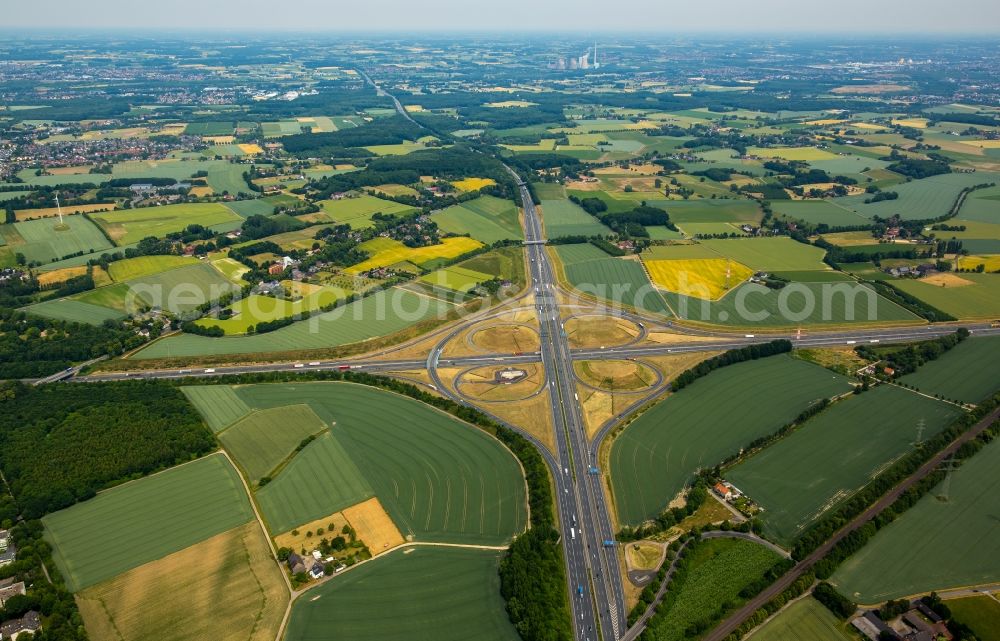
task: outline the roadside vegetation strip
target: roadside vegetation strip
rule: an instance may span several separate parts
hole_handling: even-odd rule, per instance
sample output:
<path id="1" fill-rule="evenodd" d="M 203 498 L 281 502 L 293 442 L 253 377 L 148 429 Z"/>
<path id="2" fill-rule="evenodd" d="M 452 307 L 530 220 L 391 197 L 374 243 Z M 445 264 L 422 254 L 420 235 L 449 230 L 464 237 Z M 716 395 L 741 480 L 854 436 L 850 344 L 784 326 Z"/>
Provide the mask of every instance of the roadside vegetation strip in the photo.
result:
<path id="1" fill-rule="evenodd" d="M 524 486 L 518 464 L 503 447 L 481 432 L 471 430 L 446 415 L 401 396 L 355 385 L 319 383 L 238 387 L 237 394 L 254 408 L 280 408 L 299 403 L 310 405 L 327 424 L 334 424 L 330 431 L 309 444 L 258 494 L 272 531 L 282 531 L 377 495 L 402 532 L 421 541 L 504 544 L 527 526 Z M 339 487 L 350 491 L 341 501 Z M 344 479 L 326 479 L 326 475 L 344 475 Z M 375 413 L 380 417 L 376 424 L 370 419 Z M 339 447 L 331 449 L 331 438 Z"/>
<path id="2" fill-rule="evenodd" d="M 179 388 L 201 414 L 213 432 L 219 432 L 229 425 L 249 414 L 251 410 L 236 394 L 231 387 L 220 385 L 190 385 Z"/>
<path id="3" fill-rule="evenodd" d="M 485 641 L 519 641 L 518 633 L 505 614 L 496 570 L 499 556 L 496 551 L 426 546 L 415 546 L 396 551 L 351 570 L 343 576 L 311 590 L 295 602 L 285 638 L 289 641 L 303 641 L 322 638 L 342 638 L 360 641 L 462 641 L 472 638 Z"/>
<path id="4" fill-rule="evenodd" d="M 69 588 L 76 591 L 173 553 L 251 520 L 254 516 L 236 471 L 222 455 L 216 454 L 109 490 L 88 501 L 43 518 L 48 539 L 54 548 L 54 559 Z"/>
<path id="5" fill-rule="evenodd" d="M 996 364 L 1000 359 L 1000 337 L 994 336 L 970 337 L 934 361 L 921 365 L 916 372 L 900 377 L 899 382 L 912 387 L 923 393 L 961 401 L 967 403 L 976 403 L 1000 390 L 1000 379 L 997 375 Z"/>
<path id="6" fill-rule="evenodd" d="M 171 336 L 155 342 L 129 357 L 136 360 L 178 357 L 219 356 L 242 354 L 257 354 L 330 348 L 364 341 L 392 334 L 426 320 L 443 317 L 448 305 L 398 288 L 380 292 L 339 308 L 264 334 L 216 338 L 186 334 Z M 394 313 L 393 300 L 398 301 L 400 313 Z"/>
<path id="7" fill-rule="evenodd" d="M 152 641 L 162 638 L 164 630 L 171 629 L 171 637 L 180 641 L 195 641 L 208 638 L 239 638 L 251 641 L 273 641 L 278 631 L 288 600 L 288 592 L 281 575 L 282 569 L 275 564 L 264 534 L 255 521 L 217 535 L 160 559 L 145 564 L 85 589 L 77 594 L 77 602 L 90 638 L 103 640 Z"/>
<path id="8" fill-rule="evenodd" d="M 765 510 L 760 516 L 767 534 L 783 544 L 789 544 L 826 513 L 851 496 L 880 471 L 936 434 L 955 418 L 960 410 L 951 405 L 890 385 L 884 385 L 867 392 L 840 400 L 796 429 L 793 433 L 725 472 L 724 476 Z"/>
<path id="9" fill-rule="evenodd" d="M 293 405 L 284 407 L 257 411 L 241 419 L 221 432 L 218 436 L 223 445 L 233 457 L 251 485 L 259 482 L 266 477 L 270 478 L 277 467 L 295 454 L 298 449 L 329 427 L 307 405 Z"/>
<path id="10" fill-rule="evenodd" d="M 995 439 L 951 473 L 937 473 L 941 483 L 932 488 L 910 509 L 882 529 L 861 549 L 845 560 L 831 578 L 831 582 L 846 596 L 861 603 L 875 603 L 926 592 L 1000 582 L 1000 537 L 994 535 L 998 528 L 996 517 L 1000 503 L 1000 440 Z"/>
<path id="11" fill-rule="evenodd" d="M 814 402 L 850 390 L 847 380 L 815 365 L 780 355 L 726 367 L 655 405 L 635 418 L 611 444 L 610 466 L 615 505 L 619 520 L 624 525 L 638 525 L 659 515 L 693 478 L 698 468 L 711 468 L 752 441 L 772 433 Z"/>

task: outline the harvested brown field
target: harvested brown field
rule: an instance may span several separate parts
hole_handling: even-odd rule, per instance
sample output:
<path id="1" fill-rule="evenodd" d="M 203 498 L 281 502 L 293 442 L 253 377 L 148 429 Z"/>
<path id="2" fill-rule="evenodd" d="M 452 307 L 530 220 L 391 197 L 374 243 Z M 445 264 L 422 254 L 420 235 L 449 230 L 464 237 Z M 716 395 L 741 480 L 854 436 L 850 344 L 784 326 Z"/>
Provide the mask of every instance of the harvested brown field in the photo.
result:
<path id="1" fill-rule="evenodd" d="M 87 266 L 76 266 L 74 267 L 68 267 L 48 272 L 44 272 L 37 275 L 37 279 L 40 286 L 44 287 L 64 282 L 69 279 L 87 274 Z"/>
<path id="2" fill-rule="evenodd" d="M 55 217 L 59 215 L 59 209 L 55 207 L 50 208 L 43 208 L 16 210 L 16 221 L 20 222 L 30 220 Z M 62 207 L 62 212 L 64 215 L 104 211 L 111 211 L 116 209 L 115 203 L 95 203 L 93 204 L 71 205 Z"/>
<path id="3" fill-rule="evenodd" d="M 374 556 L 404 543 L 404 538 L 376 496 L 365 501 L 345 509 L 342 514 L 354 529 L 358 538 L 366 544 Z"/>
<path id="4" fill-rule="evenodd" d="M 470 334 L 470 341 L 475 347 L 486 353 L 522 353 L 536 351 L 540 348 L 539 336 L 536 331 L 532 328 L 516 324 L 498 324 L 491 326 L 480 328 Z"/>
<path id="5" fill-rule="evenodd" d="M 955 274 L 949 273 L 940 273 L 922 278 L 920 282 L 930 285 L 938 286 L 946 288 L 962 287 L 975 284 L 971 281 L 963 278 Z"/>
<path id="6" fill-rule="evenodd" d="M 200 641 L 206 639 L 222 641 L 272 641 L 277 635 L 289 597 L 286 585 L 258 523 L 253 521 L 161 559 L 144 565 L 80 592 L 77 600 L 90 638 L 105 641 L 158 641 L 167 638 L 177 641 Z"/>
<path id="7" fill-rule="evenodd" d="M 574 317 L 565 322 L 565 330 L 570 345 L 575 348 L 598 347 L 610 347 L 624 344 L 629 342 L 641 333 L 639 328 L 632 322 L 624 319 L 600 315 Z"/>

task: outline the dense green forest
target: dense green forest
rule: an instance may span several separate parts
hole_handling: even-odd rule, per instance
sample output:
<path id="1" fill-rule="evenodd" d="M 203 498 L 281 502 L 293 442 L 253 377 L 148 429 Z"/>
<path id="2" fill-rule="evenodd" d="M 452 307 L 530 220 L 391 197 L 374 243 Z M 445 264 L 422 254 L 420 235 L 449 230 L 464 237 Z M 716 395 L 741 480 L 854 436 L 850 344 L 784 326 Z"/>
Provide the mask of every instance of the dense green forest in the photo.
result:
<path id="1" fill-rule="evenodd" d="M 97 326 L 30 316 L 22 312 L 8 309 L 0 309 L 0 378 L 32 378 L 43 377 L 67 368 L 73 363 L 87 360 L 104 354 L 117 355 L 128 349 L 140 346 L 145 339 L 118 323 L 111 322 Z"/>
<path id="2" fill-rule="evenodd" d="M 112 383 L 54 384 L 34 387 L 7 381 L 0 390 L 0 466 L 20 511 L 25 518 L 35 518 L 91 497 L 99 490 L 122 481 L 139 477 L 164 467 L 190 460 L 215 448 L 215 441 L 197 413 L 178 389 L 159 381 L 126 381 Z"/>

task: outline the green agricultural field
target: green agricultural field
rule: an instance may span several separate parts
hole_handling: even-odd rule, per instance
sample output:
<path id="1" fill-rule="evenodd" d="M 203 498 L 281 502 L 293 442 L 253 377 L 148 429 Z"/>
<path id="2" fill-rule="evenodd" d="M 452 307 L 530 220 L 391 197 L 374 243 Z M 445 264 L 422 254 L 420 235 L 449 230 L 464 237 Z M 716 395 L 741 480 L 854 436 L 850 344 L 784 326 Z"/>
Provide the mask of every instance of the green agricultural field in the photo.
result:
<path id="1" fill-rule="evenodd" d="M 811 163 L 815 161 L 834 160 L 838 158 L 836 154 L 814 147 L 752 147 L 747 150 L 747 154 L 758 156 L 764 158 L 778 158 L 784 160 L 803 161 Z"/>
<path id="2" fill-rule="evenodd" d="M 220 385 L 193 385 L 180 388 L 187 398 L 199 411 L 212 431 L 218 433 L 231 424 L 249 414 L 252 410 L 238 397 L 232 387 Z"/>
<path id="3" fill-rule="evenodd" d="M 239 223 L 242 219 L 230 209 L 220 203 L 187 203 L 183 204 L 124 210 L 92 214 L 92 217 L 118 245 L 133 243 L 150 236 L 163 237 L 168 233 L 180 231 L 192 224 L 197 224 L 207 227 L 229 223 Z"/>
<path id="4" fill-rule="evenodd" d="M 346 572 L 342 577 L 324 584 L 297 600 L 293 608 L 285 638 L 289 641 L 312 641 L 320 639 L 349 639 L 356 641 L 516 641 L 521 638 L 508 619 L 500 593 L 498 568 L 499 556 L 496 551 L 453 548 L 416 547 L 399 550 Z"/>
<path id="5" fill-rule="evenodd" d="M 560 200 L 566 198 L 566 191 L 563 185 L 556 183 L 533 183 L 533 189 L 540 200 Z"/>
<path id="6" fill-rule="evenodd" d="M 526 526 L 524 482 L 518 463 L 502 445 L 483 432 L 419 402 L 370 387 L 341 383 L 299 383 L 244 386 L 235 390 L 248 406 L 259 409 L 308 404 L 331 429 L 296 455 L 277 477 L 257 493 L 272 532 L 282 532 L 376 495 L 402 533 L 423 541 L 502 544 Z"/>
<path id="7" fill-rule="evenodd" d="M 885 323 L 902 324 L 923 322 L 916 315 L 890 301 L 864 285 L 846 282 L 794 282 L 780 290 L 773 290 L 757 283 L 746 283 L 733 290 L 720 300 L 711 302 L 668 292 L 664 294 L 669 305 L 679 318 L 695 322 L 746 328 L 759 327 L 797 327 L 807 325 L 846 325 L 854 323 Z M 830 281 L 841 280 L 831 272 L 815 271 L 816 274 L 831 274 Z"/>
<path id="8" fill-rule="evenodd" d="M 109 249 L 113 246 L 96 225 L 81 214 L 63 216 L 63 227 L 59 227 L 58 219 L 47 218 L 0 225 L 0 236 L 6 249 L 13 253 L 22 253 L 29 263 L 49 263 L 69 255 L 81 252 L 88 253 Z"/>
<path id="9" fill-rule="evenodd" d="M 155 306 L 176 314 L 191 310 L 207 301 L 218 299 L 223 294 L 239 289 L 208 263 L 199 263 L 154 274 L 85 293 L 80 299 L 83 300 L 104 290 L 111 290 L 125 286 L 126 297 L 135 296 L 148 306 Z"/>
<path id="10" fill-rule="evenodd" d="M 354 229 L 364 229 L 372 226 L 372 216 L 377 213 L 388 215 L 403 215 L 417 210 L 413 207 L 392 201 L 382 199 L 365 194 L 352 198 L 344 198 L 340 200 L 333 200 L 321 201 L 317 203 L 337 224 L 348 224 Z"/>
<path id="11" fill-rule="evenodd" d="M 644 261 L 659 260 L 689 260 L 712 259 L 722 258 L 719 254 L 700 243 L 692 244 L 679 244 L 659 246 L 651 246 L 644 250 L 641 256 Z"/>
<path id="12" fill-rule="evenodd" d="M 647 204 L 662 208 L 667 211 L 671 221 L 677 224 L 684 223 L 748 223 L 756 225 L 760 222 L 762 215 L 759 205 L 755 201 L 743 200 L 717 199 L 715 200 L 651 200 Z"/>
<path id="13" fill-rule="evenodd" d="M 196 324 L 205 327 L 221 327 L 227 335 L 248 333 L 250 327 L 265 322 L 294 317 L 330 306 L 352 294 L 350 290 L 321 286 L 297 285 L 302 295 L 295 300 L 252 294 L 231 304 L 229 308 L 233 313 L 232 317 L 224 319 L 204 318 L 196 320 Z M 293 284 L 285 283 L 291 287 Z"/>
<path id="14" fill-rule="evenodd" d="M 810 167 L 826 171 L 830 176 L 861 174 L 870 170 L 881 170 L 888 166 L 889 162 L 874 158 L 869 158 L 857 155 L 846 155 L 834 159 L 809 161 Z"/>
<path id="15" fill-rule="evenodd" d="M 845 227 L 865 225 L 871 223 L 868 219 L 852 210 L 841 207 L 829 200 L 776 200 L 771 202 L 772 208 L 776 215 L 781 217 L 803 221 L 813 224 L 826 224 L 832 227 Z"/>
<path id="16" fill-rule="evenodd" d="M 755 641 L 853 641 L 854 637 L 846 632 L 844 624 L 816 599 L 807 596 L 793 603 L 764 625 L 748 639 Z"/>
<path id="17" fill-rule="evenodd" d="M 185 129 L 184 133 L 189 135 L 212 136 L 226 136 L 234 133 L 234 126 L 233 122 L 221 121 L 207 121 L 201 122 L 189 123 Z"/>
<path id="18" fill-rule="evenodd" d="M 120 320 L 126 317 L 125 313 L 119 310 L 76 300 L 64 298 L 40 303 L 26 307 L 24 311 L 35 315 L 53 319 L 83 323 L 93 325 L 99 325 L 108 320 Z"/>
<path id="19" fill-rule="evenodd" d="M 981 595 L 951 600 L 947 600 L 947 605 L 950 610 L 954 619 L 970 627 L 980 641 L 1000 641 L 1000 601 L 991 596 Z"/>
<path id="20" fill-rule="evenodd" d="M 296 447 L 309 437 L 318 435 L 329 427 L 306 405 L 294 405 L 285 407 L 262 410 L 252 413 L 219 433 L 218 438 L 230 453 L 249 481 L 253 483 L 270 474 L 295 452 Z"/>
<path id="21" fill-rule="evenodd" d="M 956 173 L 940 175 L 895 185 L 887 189 L 898 193 L 898 199 L 865 204 L 864 199 L 871 197 L 867 195 L 850 196 L 832 199 L 835 204 L 857 211 L 860 215 L 870 218 L 877 215 L 886 219 L 897 214 L 905 220 L 924 220 L 948 215 L 962 189 L 984 183 L 997 182 L 997 174 L 976 172 L 974 173 Z"/>
<path id="22" fill-rule="evenodd" d="M 386 336 L 407 328 L 419 322 L 441 317 L 447 312 L 449 305 L 399 288 L 374 293 L 361 300 L 265 334 L 216 338 L 187 334 L 168 337 L 154 342 L 130 358 L 141 359 L 211 355 L 215 356 L 325 349 Z"/>
<path id="23" fill-rule="evenodd" d="M 541 205 L 541 215 L 545 230 L 548 238 L 554 238 L 581 235 L 586 236 L 611 234 L 610 230 L 594 217 L 575 204 L 568 200 L 542 200 Z"/>
<path id="24" fill-rule="evenodd" d="M 905 513 L 883 529 L 863 548 L 845 561 L 831 578 L 831 582 L 844 594 L 861 603 L 880 603 L 888 599 L 937 590 L 1000 582 L 1000 498 L 1000 440 L 995 439 L 953 473 L 948 488 L 938 486 Z"/>
<path id="25" fill-rule="evenodd" d="M 114 164 L 111 178 L 147 179 L 156 177 L 173 178 L 181 182 L 187 181 L 199 171 L 207 172 L 207 183 L 217 195 L 226 192 L 233 194 L 253 194 L 243 178 L 243 173 L 249 169 L 247 165 L 235 164 L 225 160 L 152 160 L 148 161 L 128 161 Z M 267 165 L 258 163 L 262 167 Z"/>
<path id="26" fill-rule="evenodd" d="M 636 525 L 657 516 L 694 476 L 697 469 L 716 465 L 757 438 L 773 433 L 814 402 L 848 391 L 850 387 L 846 379 L 816 365 L 782 355 L 725 367 L 710 374 L 654 406 L 629 425 L 614 442 L 611 449 L 610 466 L 616 511 L 622 524 Z"/>
<path id="27" fill-rule="evenodd" d="M 627 199 L 623 197 L 629 195 L 622 192 L 616 192 L 616 195 L 603 190 L 592 191 L 574 190 L 566 190 L 565 194 L 575 196 L 581 199 L 590 198 L 596 198 L 603 201 L 608 207 L 607 211 L 611 213 L 618 213 L 630 211 L 635 207 L 637 203 L 634 199 Z M 557 195 L 553 195 L 550 199 L 557 199 L 564 198 L 562 186 L 558 186 L 560 190 Z M 540 195 L 545 192 L 541 192 L 539 197 L 548 200 L 550 197 Z"/>
<path id="28" fill-rule="evenodd" d="M 137 301 L 130 297 L 129 283 L 116 283 L 79 294 L 69 299 L 63 299 L 69 301 L 74 301 L 102 307 L 124 315 L 135 310 L 127 309 L 132 302 L 137 307 L 142 307 L 146 305 L 141 300 Z"/>
<path id="29" fill-rule="evenodd" d="M 767 548 L 750 541 L 735 539 L 711 539 L 701 543 L 688 557 L 688 574 L 675 593 L 675 599 L 668 608 L 661 609 L 650 621 L 644 636 L 656 641 L 684 641 L 693 637 L 687 633 L 688 627 L 708 618 L 716 616 L 723 604 L 741 602 L 740 593 L 745 587 L 762 578 L 780 559 L 777 554 Z"/>
<path id="30" fill-rule="evenodd" d="M 243 218 L 248 218 L 254 215 L 271 216 L 276 206 L 294 204 L 300 201 L 293 196 L 288 196 L 282 194 L 263 198 L 233 201 L 226 203 L 227 207 Z"/>
<path id="31" fill-rule="evenodd" d="M 318 519 L 366 500 L 374 495 L 371 485 L 359 469 L 341 443 L 339 437 L 332 433 L 324 433 L 294 457 L 275 479 L 262 488 L 256 495 L 270 531 L 274 535 L 289 531 L 299 525 Z M 279 413 L 288 407 L 274 408 Z"/>
<path id="32" fill-rule="evenodd" d="M 43 518 L 47 538 L 54 548 L 53 557 L 70 590 L 74 592 L 146 563 L 163 557 L 247 522 L 254 518 L 249 501 L 236 471 L 222 455 L 216 454 L 109 490 L 89 500 Z"/>
<path id="33" fill-rule="evenodd" d="M 1000 223 L 1000 187 L 991 187 L 972 192 L 968 195 L 959 212 L 958 218 L 971 221 L 996 224 Z"/>
<path id="34" fill-rule="evenodd" d="M 155 274 L 175 268 L 199 263 L 198 258 L 183 256 L 162 255 L 164 256 L 144 256 L 133 258 L 128 258 L 111 263 L 107 269 L 112 279 L 118 282 L 135 279 Z"/>
<path id="35" fill-rule="evenodd" d="M 604 258 L 569 263 L 564 266 L 566 277 L 570 284 L 578 290 L 600 299 L 656 313 L 669 313 L 668 308 L 661 293 L 651 284 L 642 265 L 637 261 L 611 257 L 595 247 L 598 252 L 604 254 Z M 570 245 L 562 245 L 557 247 L 557 251 L 562 257 L 564 248 L 575 247 Z"/>
<path id="36" fill-rule="evenodd" d="M 469 291 L 481 283 L 495 278 L 491 275 L 460 267 L 454 266 L 437 270 L 420 277 L 420 281 L 436 287 L 441 287 L 459 292 Z"/>
<path id="37" fill-rule="evenodd" d="M 514 239 L 523 239 L 523 233 L 519 221 L 519 210 L 513 202 L 486 195 L 445 209 L 434 214 L 432 218 L 444 232 L 462 235 L 466 234 L 486 244 L 491 244 L 499 240 Z"/>
<path id="38" fill-rule="evenodd" d="M 936 360 L 926 363 L 915 372 L 903 377 L 902 381 L 919 389 L 921 392 L 969 403 L 977 403 L 1000 390 L 1000 377 L 997 376 L 996 365 L 1000 360 L 1000 336 L 971 338 L 960 344 Z"/>
<path id="39" fill-rule="evenodd" d="M 957 318 L 974 318 L 991 319 L 1000 318 L 1000 274 L 963 274 L 954 275 L 971 284 L 958 286 L 947 286 L 933 285 L 922 279 L 899 279 L 891 282 L 894 286 Z"/>
<path id="40" fill-rule="evenodd" d="M 798 242 L 786 237 L 773 237 L 771 238 L 736 239 L 719 240 L 715 239 L 701 241 L 704 245 L 720 254 L 731 258 L 757 271 L 773 271 L 824 270 L 829 268 L 822 261 L 826 251 L 819 248 Z"/>
<path id="41" fill-rule="evenodd" d="M 249 268 L 232 258 L 219 258 L 211 261 L 212 266 L 221 272 L 226 278 L 235 283 L 240 284 L 246 283 L 241 279 L 249 270 Z"/>
<path id="42" fill-rule="evenodd" d="M 523 250 L 519 247 L 506 247 L 477 255 L 458 264 L 459 267 L 510 281 L 516 284 L 523 284 L 525 280 L 525 264 Z"/>
<path id="43" fill-rule="evenodd" d="M 597 260 L 604 260 L 610 257 L 608 253 L 590 243 L 577 244 L 556 245 L 556 251 L 561 262 L 566 266 Z"/>
<path id="44" fill-rule="evenodd" d="M 827 512 L 851 496 L 881 471 L 913 449 L 918 440 L 934 436 L 961 412 L 953 406 L 894 386 L 884 385 L 866 393 L 844 399 L 810 420 L 797 431 L 725 473 L 727 478 L 766 510 L 761 516 L 766 532 L 779 541 L 790 543 Z"/>

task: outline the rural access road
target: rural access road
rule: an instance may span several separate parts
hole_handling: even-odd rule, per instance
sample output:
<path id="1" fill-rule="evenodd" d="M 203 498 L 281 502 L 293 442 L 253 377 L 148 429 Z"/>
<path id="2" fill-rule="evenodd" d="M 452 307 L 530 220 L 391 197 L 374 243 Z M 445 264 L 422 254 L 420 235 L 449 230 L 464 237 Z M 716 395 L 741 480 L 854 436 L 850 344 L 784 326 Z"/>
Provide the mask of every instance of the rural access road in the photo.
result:
<path id="1" fill-rule="evenodd" d="M 944 461 L 955 453 L 962 445 L 976 437 L 996 421 L 1000 419 L 1000 407 L 992 412 L 954 440 L 951 444 L 932 457 L 913 473 L 884 495 L 867 509 L 838 531 L 823 544 L 798 563 L 784 575 L 726 619 L 705 636 L 702 641 L 722 641 L 757 610 L 788 587 L 831 551 L 844 538 L 873 519 L 892 504 L 904 493 L 930 474 Z"/>

